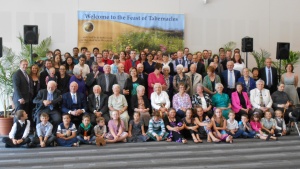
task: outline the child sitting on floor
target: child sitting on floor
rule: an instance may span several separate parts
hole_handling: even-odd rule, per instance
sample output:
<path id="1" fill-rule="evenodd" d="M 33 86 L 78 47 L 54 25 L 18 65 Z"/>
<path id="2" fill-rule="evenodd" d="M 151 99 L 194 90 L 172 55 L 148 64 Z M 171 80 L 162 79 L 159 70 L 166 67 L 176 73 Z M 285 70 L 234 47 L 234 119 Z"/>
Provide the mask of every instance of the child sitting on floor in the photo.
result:
<path id="1" fill-rule="evenodd" d="M 185 129 L 187 129 L 190 133 L 193 139 L 194 143 L 200 143 L 204 142 L 200 139 L 200 135 L 198 129 L 199 126 L 196 124 L 195 119 L 194 117 L 193 119 L 193 113 L 192 108 L 191 110 L 190 108 L 186 110 L 186 116 L 187 117 L 183 118 L 183 121 L 185 125 Z"/>
<path id="2" fill-rule="evenodd" d="M 285 121 L 283 117 L 283 114 L 281 110 L 277 110 L 276 109 L 275 114 L 276 118 L 275 116 L 276 125 L 275 134 L 276 132 L 277 136 L 282 136 L 286 135 L 286 126 Z"/>
<path id="3" fill-rule="evenodd" d="M 79 142 L 79 143 L 86 144 L 95 144 L 95 138 L 96 138 L 94 133 L 93 126 L 90 122 L 90 116 L 88 115 L 83 115 L 82 119 L 82 123 L 79 126 L 77 132 L 77 138 Z"/>
<path id="4" fill-rule="evenodd" d="M 134 112 L 133 118 L 135 118 L 129 122 L 128 138 L 128 142 L 145 142 L 147 141 L 149 137 L 146 134 L 144 129 L 144 125 L 143 121 L 140 120 L 140 112 Z"/>
<path id="5" fill-rule="evenodd" d="M 238 123 L 235 119 L 235 113 L 231 111 L 231 113 L 230 111 L 228 115 L 229 119 L 227 121 L 227 126 L 226 130 L 227 134 L 231 135 L 232 136 L 234 137 L 232 138 L 237 138 L 241 135 L 243 131 L 239 129 Z"/>
<path id="6" fill-rule="evenodd" d="M 115 111 L 113 111 L 111 115 L 112 117 L 112 119 L 108 122 L 109 132 L 107 135 L 107 140 L 105 141 L 113 143 L 118 142 L 127 142 L 126 137 L 127 139 L 128 134 L 129 133 L 125 132 L 125 126 L 123 120 L 120 119 L 120 117 L 119 112 Z"/>
<path id="7" fill-rule="evenodd" d="M 266 135 L 267 135 L 266 140 L 267 142 L 270 138 L 275 140 L 277 141 L 278 140 L 277 135 L 277 133 L 275 133 L 276 126 L 276 122 L 272 117 L 272 116 L 271 112 L 267 111 L 266 113 L 265 111 L 265 117 L 261 119 L 262 129 L 261 131 Z"/>
<path id="8" fill-rule="evenodd" d="M 50 146 L 50 144 L 53 144 L 54 140 L 55 142 L 56 137 L 52 135 L 52 133 L 53 125 L 48 121 L 49 119 L 49 115 L 46 113 L 42 113 L 40 116 L 41 123 L 40 121 L 40 123 L 36 125 L 36 128 L 37 136 L 33 138 L 32 143 L 35 146 L 39 146 L 43 148 L 47 146 Z"/>
<path id="9" fill-rule="evenodd" d="M 250 123 L 248 121 L 248 116 L 247 114 L 243 114 L 241 117 L 241 121 L 239 122 L 239 126 L 240 130 L 244 131 L 242 132 L 242 136 L 245 138 L 249 137 L 247 138 L 254 138 L 256 134 L 254 130 L 251 127 Z"/>
<path id="10" fill-rule="evenodd" d="M 164 122 L 161 117 L 161 115 L 159 111 L 155 111 L 154 113 L 153 111 L 153 117 L 150 119 L 148 129 L 147 134 L 151 139 L 155 141 L 159 141 L 166 140 L 168 133 L 166 131 Z"/>
<path id="11" fill-rule="evenodd" d="M 18 110 L 15 115 L 18 120 L 19 121 L 14 122 L 14 123 L 8 137 L 4 137 L 2 140 L 3 143 L 5 143 L 5 147 L 7 148 L 12 147 L 23 147 L 27 148 L 28 147 L 31 140 L 28 137 L 30 129 L 30 122 L 31 121 L 27 120 L 28 116 L 26 112 L 23 110 Z"/>
<path id="12" fill-rule="evenodd" d="M 105 141 L 107 130 L 105 123 L 105 119 L 102 117 L 97 117 L 96 121 L 97 123 L 98 124 L 94 127 L 94 131 L 96 138 L 96 145 L 99 146 L 101 145 L 104 146 L 106 145 L 106 139 Z"/>
<path id="13" fill-rule="evenodd" d="M 63 123 L 61 123 L 58 127 L 56 135 L 57 138 L 56 141 L 60 146 L 70 147 L 75 146 L 73 147 L 78 147 L 79 145 L 77 142 L 76 134 L 77 130 L 75 124 L 71 122 L 71 118 L 70 114 L 63 114 Z"/>

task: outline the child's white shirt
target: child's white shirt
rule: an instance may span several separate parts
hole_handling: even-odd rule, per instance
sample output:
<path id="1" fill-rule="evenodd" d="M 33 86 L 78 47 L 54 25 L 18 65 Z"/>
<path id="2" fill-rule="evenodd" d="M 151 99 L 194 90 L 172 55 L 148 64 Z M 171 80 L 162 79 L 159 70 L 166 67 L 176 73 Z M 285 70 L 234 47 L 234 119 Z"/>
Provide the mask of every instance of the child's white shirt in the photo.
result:
<path id="1" fill-rule="evenodd" d="M 238 123 L 235 119 L 232 123 L 229 118 L 227 121 L 227 129 L 230 130 L 238 129 L 239 127 L 238 128 Z"/>

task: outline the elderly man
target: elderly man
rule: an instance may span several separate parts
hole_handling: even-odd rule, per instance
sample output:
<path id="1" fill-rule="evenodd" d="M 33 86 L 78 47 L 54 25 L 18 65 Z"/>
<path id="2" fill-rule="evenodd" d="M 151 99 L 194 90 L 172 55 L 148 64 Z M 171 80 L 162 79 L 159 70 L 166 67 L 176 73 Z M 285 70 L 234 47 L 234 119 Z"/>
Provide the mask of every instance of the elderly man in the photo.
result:
<path id="1" fill-rule="evenodd" d="M 40 123 L 40 116 L 42 113 L 46 113 L 49 115 L 51 123 L 52 123 L 54 130 L 56 130 L 58 125 L 61 121 L 61 114 L 59 111 L 59 106 L 62 99 L 61 93 L 58 89 L 57 91 L 57 83 L 53 81 L 49 81 L 47 85 L 47 89 L 43 89 L 39 91 L 36 97 L 34 98 L 33 103 L 36 104 L 36 110 L 34 118 L 36 119 L 36 124 Z"/>
<path id="2" fill-rule="evenodd" d="M 274 117 L 274 111 L 272 108 L 272 106 L 273 102 L 271 97 L 270 92 L 268 89 L 264 89 L 264 81 L 260 79 L 261 80 L 256 81 L 256 88 L 251 90 L 250 93 L 250 101 L 252 105 L 253 109 L 254 112 L 258 112 L 260 115 L 260 117 L 264 117 L 263 116 L 266 111 L 270 111 L 271 112 L 273 117 Z"/>
<path id="3" fill-rule="evenodd" d="M 191 64 L 190 68 L 190 72 L 186 73 L 187 76 L 189 76 L 191 86 L 189 87 L 192 89 L 190 89 L 188 94 L 190 95 L 191 98 L 194 94 L 196 94 L 197 89 L 197 85 L 200 83 L 202 83 L 202 78 L 201 74 L 196 73 L 197 66 L 195 64 Z"/>
<path id="4" fill-rule="evenodd" d="M 87 112 L 86 111 L 86 97 L 81 93 L 77 91 L 78 89 L 78 85 L 76 82 L 72 82 L 70 85 L 70 92 L 63 94 L 62 97 L 63 102 L 62 103 L 62 113 L 67 114 L 67 113 L 71 115 L 71 119 L 74 124 L 78 127 L 81 122 L 83 113 Z"/>
<path id="5" fill-rule="evenodd" d="M 116 75 L 112 74 L 111 73 L 111 69 L 110 65 L 106 65 L 108 64 L 104 65 L 103 70 L 104 70 L 104 74 L 101 74 L 99 78 L 98 79 L 97 84 L 101 86 L 102 90 L 104 90 L 104 93 L 108 95 L 109 97 L 112 93 L 112 87 L 113 85 L 118 83 L 117 80 Z"/>
<path id="6" fill-rule="evenodd" d="M 118 72 L 116 74 L 117 82 L 120 86 L 121 92 L 123 95 L 123 89 L 126 81 L 129 76 L 128 74 L 124 72 L 124 65 L 121 63 L 119 63 L 118 66 Z"/>
<path id="7" fill-rule="evenodd" d="M 233 61 L 228 61 L 227 64 L 227 70 L 224 70 L 222 73 L 222 84 L 224 84 L 224 92 L 228 94 L 229 97 L 231 97 L 232 92 L 236 91 L 235 90 L 235 85 L 238 80 L 241 76 L 240 71 L 234 70 L 233 71 L 234 63 Z"/>
<path id="8" fill-rule="evenodd" d="M 261 68 L 259 71 L 259 77 L 266 82 L 265 88 L 269 90 L 271 94 L 275 92 L 277 88 L 276 88 L 278 84 L 278 77 L 276 68 L 272 67 L 271 68 L 272 62 L 271 58 L 267 58 L 265 61 L 265 67 Z"/>
<path id="9" fill-rule="evenodd" d="M 96 124 L 96 119 L 97 117 L 101 117 L 105 118 L 105 121 L 107 124 L 110 119 L 109 113 L 108 110 L 108 97 L 107 95 L 102 93 L 101 91 L 101 87 L 99 85 L 95 85 L 93 88 L 93 94 L 90 94 L 88 97 L 88 111 L 90 115 L 91 119 L 91 123 Z"/>

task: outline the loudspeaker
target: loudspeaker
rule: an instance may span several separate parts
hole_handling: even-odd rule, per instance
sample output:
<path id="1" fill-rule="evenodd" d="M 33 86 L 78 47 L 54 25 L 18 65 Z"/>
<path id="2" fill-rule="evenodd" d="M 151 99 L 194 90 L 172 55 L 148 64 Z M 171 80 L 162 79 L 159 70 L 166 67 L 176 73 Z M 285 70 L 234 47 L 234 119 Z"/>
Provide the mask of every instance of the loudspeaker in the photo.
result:
<path id="1" fill-rule="evenodd" d="M 24 43 L 27 44 L 38 44 L 38 26 L 36 25 L 24 25 Z"/>
<path id="2" fill-rule="evenodd" d="M 281 42 L 277 42 L 277 46 L 276 59 L 280 59 L 284 60 L 289 59 L 290 45 L 290 43 Z"/>
<path id="3" fill-rule="evenodd" d="M 0 57 L 2 57 L 3 53 L 2 39 L 2 37 L 0 37 Z"/>
<path id="4" fill-rule="evenodd" d="M 242 37 L 242 52 L 252 52 L 253 50 L 253 38 L 248 37 L 244 37 L 243 39 Z"/>

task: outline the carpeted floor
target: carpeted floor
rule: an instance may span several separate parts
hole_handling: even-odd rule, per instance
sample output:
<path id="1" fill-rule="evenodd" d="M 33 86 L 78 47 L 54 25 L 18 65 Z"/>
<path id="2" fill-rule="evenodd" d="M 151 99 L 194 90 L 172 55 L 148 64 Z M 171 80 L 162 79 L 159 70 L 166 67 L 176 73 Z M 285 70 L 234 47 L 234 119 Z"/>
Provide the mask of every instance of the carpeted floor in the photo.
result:
<path id="1" fill-rule="evenodd" d="M 195 144 L 190 140 L 187 144 L 160 142 L 134 143 L 125 143 L 109 144 L 104 147 L 98 147 L 91 145 L 83 145 L 79 147 L 66 148 L 64 147 L 38 148 L 27 149 L 17 148 L 4 148 L 4 144 L 0 142 L 0 168 L 6 169 L 10 168 L 42 168 L 46 169 L 53 168 L 79 168 L 81 169 L 92 168 L 167 168 L 177 169 L 190 168 L 235 168 L 239 169 L 250 168 L 300 168 L 300 140 L 296 133 L 291 134 L 293 135 L 279 138 L 279 141 L 265 141 L 257 139 L 236 139 L 233 144 L 221 143 L 209 143 L 205 142 L 201 144 Z"/>

